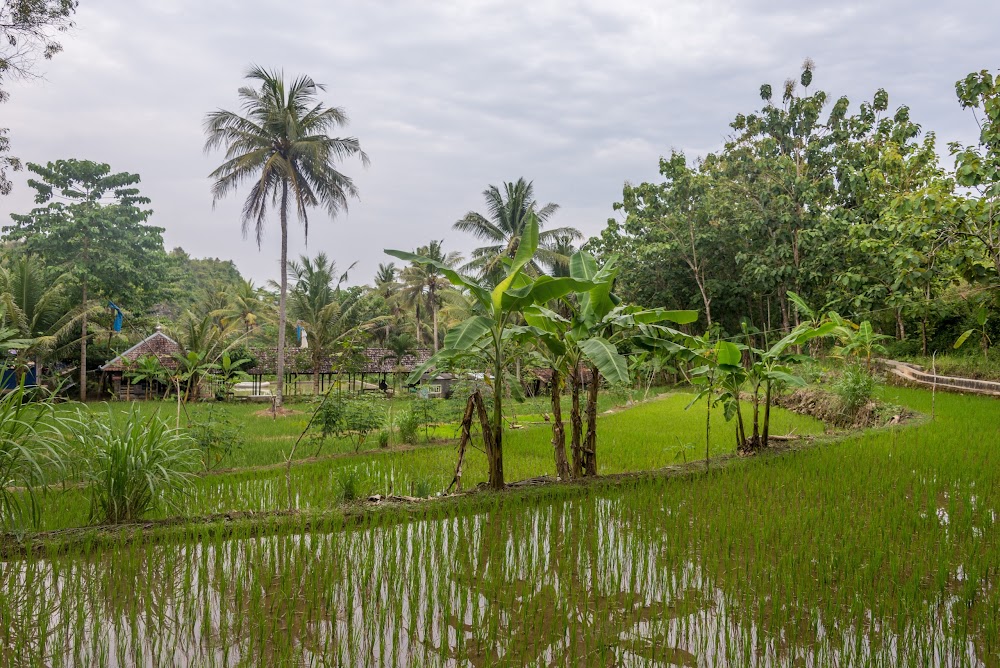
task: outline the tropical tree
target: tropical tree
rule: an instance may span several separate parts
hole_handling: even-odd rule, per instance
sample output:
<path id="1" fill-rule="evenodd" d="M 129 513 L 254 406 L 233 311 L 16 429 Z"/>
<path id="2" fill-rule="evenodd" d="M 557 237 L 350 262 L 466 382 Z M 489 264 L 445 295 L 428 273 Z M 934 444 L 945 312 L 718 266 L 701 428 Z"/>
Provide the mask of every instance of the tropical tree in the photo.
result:
<path id="1" fill-rule="evenodd" d="M 38 52 L 47 60 L 63 50 L 61 44 L 54 39 L 56 33 L 68 30 L 73 24 L 71 17 L 78 4 L 78 0 L 4 0 L 0 5 L 0 86 L 9 78 L 29 78 L 37 75 L 34 69 Z M 18 158 L 8 155 L 9 147 L 8 128 L 0 128 L 0 195 L 10 194 L 12 186 L 6 171 L 20 171 L 22 164 Z M 0 102 L 6 102 L 9 96 L 7 91 L 0 87 Z"/>
<path id="2" fill-rule="evenodd" d="M 323 361 L 334 346 L 358 332 L 370 330 L 380 324 L 383 319 L 379 316 L 371 317 L 370 301 L 367 295 L 357 290 L 342 290 L 341 285 L 347 278 L 347 273 L 337 274 L 336 264 L 327 257 L 325 253 L 320 252 L 313 260 L 303 255 L 298 262 L 288 263 L 294 284 L 289 296 L 288 311 L 294 321 L 301 323 L 307 333 L 314 377 L 314 392 L 319 393 Z"/>
<path id="3" fill-rule="evenodd" d="M 263 288 L 256 286 L 252 280 L 241 279 L 232 290 L 223 293 L 226 297 L 226 303 L 212 312 L 213 316 L 220 317 L 227 325 L 231 322 L 236 322 L 241 325 L 245 336 L 249 336 L 261 320 L 267 319 L 273 311 L 272 306 L 268 298 L 269 293 Z"/>
<path id="4" fill-rule="evenodd" d="M 212 191 L 215 202 L 233 192 L 244 183 L 252 184 L 242 211 L 244 237 L 253 229 L 258 246 L 262 245 L 266 215 L 270 207 L 277 207 L 280 221 L 280 271 L 276 403 L 282 404 L 286 329 L 288 216 L 292 209 L 303 225 L 306 240 L 308 236 L 309 209 L 322 206 L 332 219 L 347 207 L 348 198 L 358 196 L 352 179 L 338 170 L 337 163 L 349 157 L 359 157 L 366 166 L 369 161 L 356 138 L 332 138 L 328 133 L 348 122 L 344 109 L 326 106 L 317 100 L 317 94 L 326 88 L 306 76 L 299 76 L 287 84 L 282 73 L 253 66 L 245 76 L 258 88 L 243 86 L 239 91 L 243 114 L 220 109 L 207 115 L 205 123 L 206 151 L 223 148 L 226 161 L 210 175 L 214 180 Z"/>
<path id="5" fill-rule="evenodd" d="M 69 293 L 72 277 L 66 273 L 57 273 L 53 276 L 38 257 L 24 254 L 15 258 L 6 266 L 0 265 L 0 297 L 11 324 L 16 326 L 21 337 L 33 343 L 23 352 L 26 357 L 35 361 L 36 369 L 40 366 L 41 358 L 49 353 L 62 341 L 67 341 L 83 316 L 83 309 L 73 307 L 69 299 Z M 101 305 L 95 304 L 88 312 L 99 310 Z"/>
<path id="6" fill-rule="evenodd" d="M 553 415 L 553 440 L 557 471 L 562 478 L 566 472 L 564 429 L 559 405 L 562 383 L 568 379 L 571 390 L 571 432 L 572 476 L 597 475 L 597 401 L 601 377 L 612 383 L 628 383 L 628 363 L 617 347 L 649 340 L 651 327 L 657 328 L 656 333 L 672 336 L 679 333 L 660 324 L 665 321 L 684 324 L 695 322 L 698 314 L 694 311 L 672 311 L 625 305 L 611 292 L 617 273 L 616 259 L 611 257 L 602 267 L 587 251 L 579 251 L 570 258 L 569 271 L 571 279 L 587 288 L 561 300 L 556 309 L 568 313 L 567 317 L 540 304 L 525 308 L 523 313 L 527 326 L 515 329 L 528 339 L 534 341 L 553 374 L 550 386 Z M 590 381 L 584 409 L 581 415 L 581 390 L 584 385 L 583 368 L 589 370 Z M 586 417 L 586 433 L 582 420 Z"/>
<path id="7" fill-rule="evenodd" d="M 976 119 L 980 129 L 977 145 L 963 145 L 957 142 L 950 144 L 950 149 L 955 158 L 957 183 L 962 187 L 971 189 L 973 196 L 966 200 L 957 202 L 953 210 L 955 235 L 977 248 L 990 266 L 993 281 L 1000 277 L 1000 77 L 995 77 L 987 70 L 972 73 L 956 83 L 956 92 L 962 107 L 983 111 Z"/>
<path id="8" fill-rule="evenodd" d="M 430 313 L 432 324 L 432 346 L 435 353 L 439 347 L 439 313 L 451 284 L 436 266 L 431 264 L 411 263 L 400 272 L 401 285 L 399 294 L 404 303 L 414 308 L 417 344 L 421 343 L 420 307 L 425 306 Z M 443 241 L 432 240 L 429 245 L 418 248 L 416 254 L 433 260 L 440 265 L 452 268 L 456 267 L 462 260 L 461 254 L 455 251 L 445 253 L 443 249 Z"/>
<path id="9" fill-rule="evenodd" d="M 72 276 L 80 291 L 80 399 L 86 400 L 88 314 L 94 294 L 136 310 L 152 300 L 162 289 L 162 278 L 167 270 L 161 228 L 144 225 L 153 211 L 142 208 L 150 202 L 136 187 L 140 179 L 136 173 L 112 173 L 109 165 L 82 160 L 52 161 L 45 166 L 29 163 L 27 168 L 40 178 L 30 179 L 29 185 L 36 190 L 35 202 L 42 206 L 25 215 L 11 214 L 14 224 L 5 228 L 8 239 L 22 241 L 26 252 L 43 257 L 48 266 L 61 268 Z"/>
<path id="10" fill-rule="evenodd" d="M 501 188 L 491 184 L 483 193 L 487 208 L 486 215 L 471 211 L 453 225 L 454 229 L 470 233 L 488 244 L 473 250 L 471 260 L 461 269 L 476 273 L 490 284 L 497 284 L 504 275 L 503 261 L 514 258 L 525 233 L 528 219 L 534 216 L 540 228 L 558 209 L 558 205 L 551 202 L 541 207 L 535 199 L 533 183 L 522 178 L 513 183 L 504 182 Z M 576 228 L 563 227 L 539 232 L 537 257 L 532 258 L 527 268 L 529 274 L 537 275 L 542 273 L 541 266 L 554 266 L 566 262 L 566 257 L 554 251 L 553 247 L 570 240 L 582 240 L 582 235 Z"/>

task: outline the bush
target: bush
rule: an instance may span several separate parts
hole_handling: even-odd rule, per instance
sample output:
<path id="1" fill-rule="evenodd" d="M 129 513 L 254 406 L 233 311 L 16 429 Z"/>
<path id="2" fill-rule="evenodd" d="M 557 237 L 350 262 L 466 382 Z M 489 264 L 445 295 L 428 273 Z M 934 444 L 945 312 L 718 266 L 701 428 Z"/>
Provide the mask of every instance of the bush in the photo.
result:
<path id="1" fill-rule="evenodd" d="M 241 430 L 224 417 L 219 418 L 214 410 L 210 409 L 202 419 L 196 422 L 191 422 L 188 427 L 188 434 L 196 447 L 200 450 L 204 467 L 208 469 L 217 466 L 232 454 L 233 450 L 243 447 L 245 439 Z"/>
<path id="2" fill-rule="evenodd" d="M 84 474 L 90 497 L 90 522 L 117 523 L 137 521 L 161 503 L 170 503 L 170 496 L 188 485 L 192 477 L 191 470 L 197 461 L 198 451 L 191 447 L 191 437 L 178 430 L 172 429 L 155 415 L 144 419 L 135 406 L 123 417 L 110 409 L 106 417 L 97 417 L 81 413 L 76 436 L 82 447 Z"/>
<path id="3" fill-rule="evenodd" d="M 877 384 L 873 375 L 863 366 L 859 364 L 853 364 L 845 367 L 840 377 L 835 383 L 833 388 L 840 400 L 843 412 L 850 416 L 855 416 L 864 407 L 872 401 Z"/>
<path id="4" fill-rule="evenodd" d="M 320 432 L 318 437 L 321 443 L 331 436 L 346 437 L 350 439 L 354 447 L 355 451 L 359 451 L 371 433 L 380 430 L 385 424 L 385 408 L 379 399 L 365 398 L 347 398 L 331 396 L 324 401 L 318 410 L 314 424 Z"/>
<path id="5" fill-rule="evenodd" d="M 407 444 L 416 444 L 418 440 L 418 433 L 421 422 L 421 418 L 418 412 L 411 407 L 399 417 L 397 424 L 401 440 Z"/>
<path id="6" fill-rule="evenodd" d="M 380 448 L 388 448 L 390 435 L 388 430 L 383 430 L 379 432 L 378 440 Z"/>
<path id="7" fill-rule="evenodd" d="M 46 471 L 63 467 L 63 452 L 58 444 L 62 441 L 61 430 L 66 424 L 53 413 L 50 400 L 31 402 L 32 393 L 21 386 L 0 397 L 0 527 L 6 529 L 23 528 L 27 525 L 36 526 L 40 520 L 40 507 L 37 501 L 36 490 L 45 484 Z"/>

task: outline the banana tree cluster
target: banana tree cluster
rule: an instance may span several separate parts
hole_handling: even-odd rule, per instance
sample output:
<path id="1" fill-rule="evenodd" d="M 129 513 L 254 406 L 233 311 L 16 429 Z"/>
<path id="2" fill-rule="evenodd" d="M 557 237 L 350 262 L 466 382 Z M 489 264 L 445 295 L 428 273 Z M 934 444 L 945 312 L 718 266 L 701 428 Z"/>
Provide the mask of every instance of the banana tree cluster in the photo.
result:
<path id="1" fill-rule="evenodd" d="M 464 275 L 433 258 L 399 250 L 385 250 L 387 254 L 405 261 L 433 266 L 456 287 L 467 292 L 475 304 L 474 315 L 448 331 L 442 348 L 425 363 L 413 371 L 408 380 L 411 384 L 419 381 L 428 369 L 449 364 L 464 356 L 473 356 L 486 360 L 489 368 L 487 378 L 493 389 L 492 415 L 481 412 L 480 419 L 488 462 L 490 488 L 498 489 L 504 488 L 503 457 L 503 400 L 508 368 L 513 359 L 511 353 L 520 330 L 520 315 L 530 307 L 558 300 L 571 292 L 586 292 L 594 286 L 591 282 L 571 277 L 531 276 L 527 271 L 539 245 L 539 228 L 537 216 L 530 214 L 527 218 L 524 231 L 513 257 L 503 260 L 504 274 L 495 287 Z"/>
<path id="2" fill-rule="evenodd" d="M 759 348 L 754 345 L 754 337 L 748 328 L 744 327 L 743 336 L 745 343 L 726 340 L 712 341 L 709 335 L 690 340 L 689 344 L 700 364 L 692 371 L 693 381 L 703 387 L 689 406 L 704 398 L 709 407 L 722 404 L 726 421 L 736 420 L 735 430 L 737 451 L 750 452 L 768 447 L 770 431 L 770 411 L 774 395 L 781 387 L 800 387 L 807 383 L 793 372 L 793 364 L 807 360 L 810 356 L 794 352 L 815 338 L 832 335 L 839 325 L 829 321 L 814 325 L 804 322 L 770 347 Z M 749 401 L 751 408 L 751 429 L 749 435 L 743 413 L 743 401 Z M 706 433 L 710 427 L 707 422 Z"/>
<path id="3" fill-rule="evenodd" d="M 549 304 L 537 303 L 523 310 L 525 325 L 515 328 L 517 336 L 535 342 L 537 353 L 551 372 L 550 393 L 551 399 L 554 459 L 558 476 L 564 478 L 597 475 L 597 399 L 601 377 L 613 384 L 629 382 L 628 363 L 618 348 L 624 344 L 630 348 L 652 338 L 652 327 L 658 327 L 663 334 L 680 334 L 658 324 L 667 321 L 680 324 L 695 322 L 697 311 L 669 311 L 622 304 L 611 290 L 618 270 L 614 257 L 601 266 L 588 252 L 579 251 L 570 258 L 569 275 L 585 287 L 574 291 Z M 566 457 L 565 432 L 561 409 L 562 389 L 567 381 L 571 389 L 571 464 Z M 581 391 L 584 385 L 584 369 L 589 371 L 585 409 L 582 415 L 580 408 Z"/>

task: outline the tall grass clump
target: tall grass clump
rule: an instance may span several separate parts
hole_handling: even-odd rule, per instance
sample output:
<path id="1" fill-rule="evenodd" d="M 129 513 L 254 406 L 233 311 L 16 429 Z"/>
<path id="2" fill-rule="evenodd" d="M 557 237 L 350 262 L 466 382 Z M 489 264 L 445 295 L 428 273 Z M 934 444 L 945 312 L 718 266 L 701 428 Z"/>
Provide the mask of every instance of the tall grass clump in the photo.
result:
<path id="1" fill-rule="evenodd" d="M 122 416 L 109 408 L 106 416 L 81 424 L 76 433 L 83 459 L 81 466 L 90 496 L 90 521 L 113 524 L 138 520 L 162 503 L 169 503 L 170 497 L 184 488 L 191 482 L 199 453 L 192 445 L 190 437 L 180 430 L 169 428 L 164 421 L 155 416 L 144 417 L 135 406 Z"/>
<path id="2" fill-rule="evenodd" d="M 46 473 L 62 466 L 61 427 L 66 423 L 53 412 L 51 403 L 47 400 L 32 401 L 32 393 L 22 385 L 0 397 L 0 527 L 6 530 L 36 526 L 41 518 L 37 492 L 46 482 Z"/>
<path id="3" fill-rule="evenodd" d="M 849 417 L 853 418 L 866 406 L 873 400 L 877 384 L 875 379 L 871 372 L 861 364 L 852 364 L 845 367 L 842 374 L 833 386 L 835 394 L 839 397 L 842 412 Z"/>

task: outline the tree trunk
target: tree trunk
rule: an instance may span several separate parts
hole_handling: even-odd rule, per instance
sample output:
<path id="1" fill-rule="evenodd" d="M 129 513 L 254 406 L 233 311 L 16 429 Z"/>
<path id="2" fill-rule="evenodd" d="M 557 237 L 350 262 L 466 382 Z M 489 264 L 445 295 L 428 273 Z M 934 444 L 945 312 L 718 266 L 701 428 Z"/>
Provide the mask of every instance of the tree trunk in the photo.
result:
<path id="1" fill-rule="evenodd" d="M 81 322 L 82 333 L 81 340 L 80 371 L 80 384 L 79 397 L 81 402 L 87 401 L 87 356 L 88 318 L 87 295 L 87 280 L 85 275 L 82 280 L 82 298 L 83 310 Z"/>
<path id="2" fill-rule="evenodd" d="M 282 185 L 282 195 L 280 213 L 281 243 L 280 260 L 280 279 L 278 341 L 277 345 L 275 406 L 283 406 L 284 363 L 286 338 L 285 334 L 287 313 L 286 312 L 287 284 L 287 257 L 288 235 L 287 215 L 288 211 L 288 184 L 285 180 Z"/>
<path id="3" fill-rule="evenodd" d="M 430 306 L 432 314 L 433 330 L 433 351 L 434 353 L 438 352 L 439 344 L 438 321 L 438 310 L 435 301 L 436 297 L 432 292 Z"/>
<path id="4" fill-rule="evenodd" d="M 596 476 L 598 472 L 596 453 L 597 435 L 597 403 L 599 387 L 598 367 L 591 365 L 591 382 L 588 388 L 586 409 L 587 425 L 587 431 L 583 449 L 583 467 L 585 476 Z"/>
<path id="5" fill-rule="evenodd" d="M 571 389 L 571 438 L 572 472 L 573 477 L 581 477 L 583 473 L 582 440 L 582 421 L 580 407 L 580 389 L 581 381 L 578 366 L 570 373 Z"/>
<path id="6" fill-rule="evenodd" d="M 559 371 L 553 367 L 550 387 L 551 397 L 552 423 L 552 443 L 554 450 L 554 458 L 557 476 L 564 480 L 568 480 L 571 474 L 566 455 L 565 431 L 561 411 L 561 377 Z"/>
<path id="7" fill-rule="evenodd" d="M 764 415 L 762 439 L 762 447 L 766 448 L 768 446 L 769 438 L 769 422 L 771 405 L 772 389 L 772 384 L 769 379 L 766 383 Z"/>
<path id="8" fill-rule="evenodd" d="M 489 486 L 494 489 L 504 489 L 502 453 L 502 423 L 499 430 L 495 428 L 498 413 L 497 408 L 501 405 L 496 396 L 496 385 L 494 385 L 494 412 L 492 425 L 480 392 L 475 393 L 478 414 L 483 434 L 484 444 L 488 462 L 489 474 Z"/>

